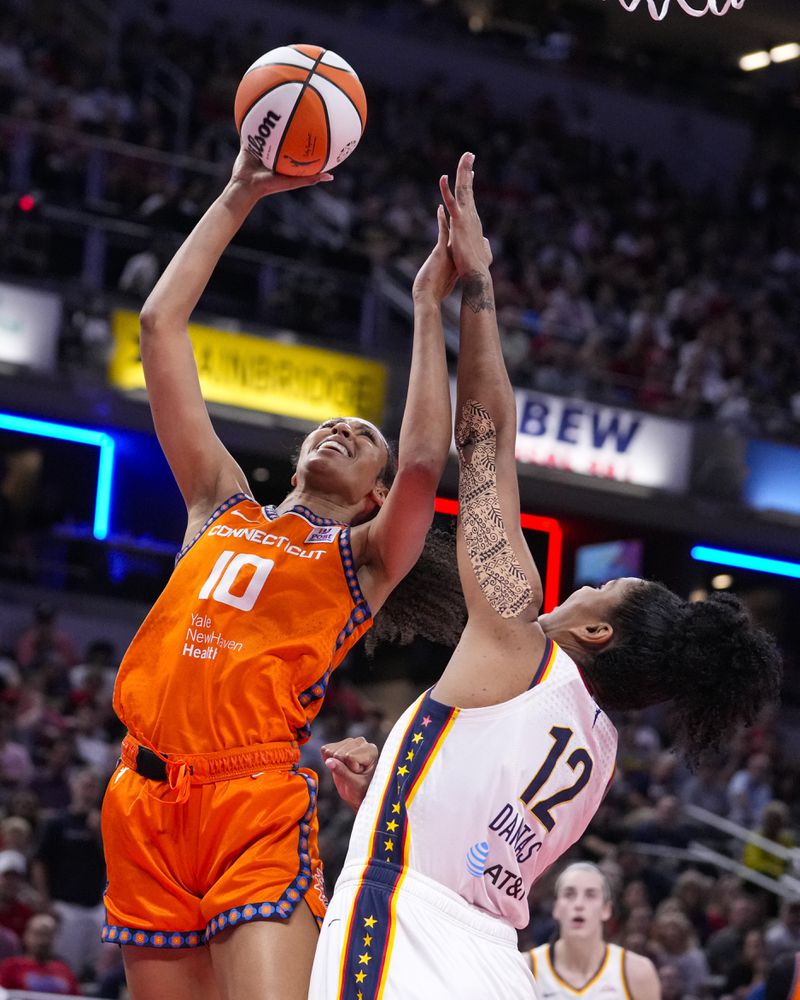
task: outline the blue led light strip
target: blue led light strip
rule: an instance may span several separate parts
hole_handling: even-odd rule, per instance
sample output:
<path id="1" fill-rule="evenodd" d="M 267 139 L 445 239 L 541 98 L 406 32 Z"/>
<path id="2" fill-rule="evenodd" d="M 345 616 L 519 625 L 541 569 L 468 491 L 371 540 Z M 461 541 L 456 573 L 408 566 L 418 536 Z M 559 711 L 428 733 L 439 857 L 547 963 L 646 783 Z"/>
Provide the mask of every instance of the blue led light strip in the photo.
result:
<path id="1" fill-rule="evenodd" d="M 793 562 L 755 555 L 703 546 L 694 546 L 691 550 L 692 558 L 699 561 L 712 563 L 723 566 L 732 567 L 800 579 L 800 563 Z"/>
<path id="2" fill-rule="evenodd" d="M 93 528 L 94 537 L 100 541 L 108 536 L 114 465 L 115 443 L 113 436 L 103 432 L 75 426 L 4 413 L 0 413 L 0 430 L 4 430 L 99 447 L 99 459 Z"/>

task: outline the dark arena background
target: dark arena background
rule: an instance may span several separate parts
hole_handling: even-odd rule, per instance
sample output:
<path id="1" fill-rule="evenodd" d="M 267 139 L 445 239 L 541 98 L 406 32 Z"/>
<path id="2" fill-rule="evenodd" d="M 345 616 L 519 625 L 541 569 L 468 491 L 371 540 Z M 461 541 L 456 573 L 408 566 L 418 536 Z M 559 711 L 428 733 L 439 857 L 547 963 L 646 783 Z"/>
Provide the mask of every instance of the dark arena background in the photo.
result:
<path id="1" fill-rule="evenodd" d="M 628 574 L 659 579 L 688 599 L 730 589 L 777 638 L 785 658 L 783 701 L 692 773 L 663 748 L 671 721 L 658 710 L 616 718 L 621 740 L 617 775 L 602 809 L 569 857 L 601 863 L 615 890 L 609 939 L 654 959 L 666 1000 L 755 999 L 775 958 L 800 949 L 800 302 L 800 15 L 797 0 L 751 0 L 723 16 L 690 17 L 675 0 L 661 22 L 610 0 L 286 0 L 143 0 L 6 0 L 0 12 L 0 987 L 19 954 L 30 953 L 30 921 L 45 912 L 57 920 L 40 922 L 88 996 L 127 997 L 118 947 L 98 945 L 105 882 L 97 812 L 124 733 L 110 706 L 115 671 L 127 645 L 169 575 L 185 526 L 184 507 L 154 436 L 138 361 L 138 310 L 173 252 L 222 187 L 238 147 L 232 102 L 241 73 L 263 52 L 292 41 L 319 44 L 339 52 L 360 74 L 370 107 L 366 133 L 332 183 L 260 202 L 218 267 L 196 314 L 199 363 L 215 425 L 263 503 L 278 503 L 287 492 L 293 451 L 316 422 L 343 411 L 370 417 L 397 438 L 410 351 L 411 281 L 434 240 L 438 180 L 466 149 L 476 152 L 476 194 L 494 256 L 497 317 L 518 405 L 518 469 L 526 536 L 544 576 L 547 609 L 577 586 Z M 353 653 L 337 673 L 302 760 L 319 770 L 321 744 L 355 734 L 380 743 L 402 709 L 438 676 L 449 650 L 422 642 Z M 323 767 L 319 804 L 321 847 L 329 890 L 344 859 L 352 818 Z M 551 939 L 552 877 L 535 886 L 523 949 Z M 453 456 L 441 485 L 438 523 L 452 526 L 458 472 Z M 445 308 L 451 373 L 456 372 L 458 305 Z M 42 992 L 65 991 L 57 976 Z"/>

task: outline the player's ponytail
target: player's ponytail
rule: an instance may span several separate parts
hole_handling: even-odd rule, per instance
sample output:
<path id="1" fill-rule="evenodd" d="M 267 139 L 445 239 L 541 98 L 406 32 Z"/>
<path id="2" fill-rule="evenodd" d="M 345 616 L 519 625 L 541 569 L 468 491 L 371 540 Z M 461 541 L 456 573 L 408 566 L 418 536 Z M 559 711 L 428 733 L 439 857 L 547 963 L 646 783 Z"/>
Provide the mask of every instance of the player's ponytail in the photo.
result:
<path id="1" fill-rule="evenodd" d="M 644 582 L 632 588 L 611 617 L 614 634 L 611 644 L 582 664 L 598 701 L 606 709 L 636 709 L 670 700 L 676 742 L 693 762 L 705 751 L 714 749 L 741 724 L 752 724 L 761 708 L 778 696 L 782 672 L 781 657 L 771 636 L 752 622 L 745 606 L 731 594 L 713 594 L 707 601 L 687 603 L 659 583 Z"/>

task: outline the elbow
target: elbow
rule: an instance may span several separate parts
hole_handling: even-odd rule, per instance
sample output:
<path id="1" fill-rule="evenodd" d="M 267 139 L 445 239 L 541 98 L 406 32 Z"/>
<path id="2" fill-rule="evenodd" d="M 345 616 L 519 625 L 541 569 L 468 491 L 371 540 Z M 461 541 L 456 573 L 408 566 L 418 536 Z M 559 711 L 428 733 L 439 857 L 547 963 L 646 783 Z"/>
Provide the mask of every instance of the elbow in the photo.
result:
<path id="1" fill-rule="evenodd" d="M 406 461 L 400 461 L 396 478 L 402 478 L 409 483 L 413 483 L 417 490 L 424 490 L 435 494 L 446 465 L 447 452 L 442 455 L 431 454 L 427 455 L 416 455 Z"/>
<path id="2" fill-rule="evenodd" d="M 140 338 L 150 337 L 156 332 L 160 324 L 159 311 L 146 301 L 139 315 L 140 333 Z"/>
<path id="3" fill-rule="evenodd" d="M 175 316 L 166 314 L 163 308 L 153 304 L 147 300 L 139 314 L 140 334 L 140 343 L 151 342 L 168 335 L 172 336 L 183 325 Z"/>

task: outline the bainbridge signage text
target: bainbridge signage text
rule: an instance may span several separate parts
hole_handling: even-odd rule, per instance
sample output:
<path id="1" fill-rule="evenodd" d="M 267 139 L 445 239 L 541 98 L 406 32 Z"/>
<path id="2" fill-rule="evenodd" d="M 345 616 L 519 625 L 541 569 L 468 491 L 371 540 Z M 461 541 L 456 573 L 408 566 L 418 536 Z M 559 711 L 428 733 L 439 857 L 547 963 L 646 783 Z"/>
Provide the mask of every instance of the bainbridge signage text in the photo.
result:
<path id="1" fill-rule="evenodd" d="M 353 414 L 380 424 L 383 420 L 387 370 L 382 362 L 339 352 L 297 344 L 287 344 L 257 336 L 214 328 L 192 323 L 189 328 L 204 396 L 207 401 L 313 421 L 320 421 L 342 414 Z M 135 313 L 119 310 L 112 315 L 114 350 L 109 369 L 109 380 L 115 387 L 126 390 L 143 388 L 145 384 L 139 351 L 139 320 Z"/>

